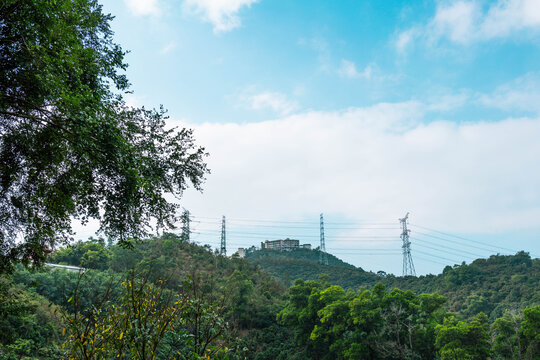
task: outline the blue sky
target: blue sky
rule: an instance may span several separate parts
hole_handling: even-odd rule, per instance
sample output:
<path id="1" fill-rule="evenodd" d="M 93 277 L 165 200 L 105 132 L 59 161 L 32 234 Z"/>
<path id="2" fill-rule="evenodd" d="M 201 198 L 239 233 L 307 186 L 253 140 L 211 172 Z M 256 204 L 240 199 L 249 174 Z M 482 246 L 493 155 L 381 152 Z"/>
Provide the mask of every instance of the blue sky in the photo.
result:
<path id="1" fill-rule="evenodd" d="M 313 243 L 317 242 L 319 213 L 324 212 L 328 228 L 325 246 L 345 260 L 368 270 L 401 273 L 398 219 L 410 210 L 413 257 L 418 274 L 437 273 L 446 265 L 498 252 L 505 253 L 523 249 L 537 256 L 540 252 L 540 65 L 540 2 L 536 0 L 473 1 L 339 1 L 229 0 L 129 0 L 105 2 L 104 9 L 116 17 L 112 24 L 116 41 L 131 52 L 126 56 L 133 93 L 125 97 L 130 105 L 153 107 L 163 104 L 169 111 L 170 125 L 193 127 L 198 142 L 209 150 L 210 173 L 203 194 L 187 191 L 182 204 L 195 216 L 196 241 L 218 246 L 221 214 L 231 219 L 230 247 L 248 246 L 267 238 L 304 236 Z"/>

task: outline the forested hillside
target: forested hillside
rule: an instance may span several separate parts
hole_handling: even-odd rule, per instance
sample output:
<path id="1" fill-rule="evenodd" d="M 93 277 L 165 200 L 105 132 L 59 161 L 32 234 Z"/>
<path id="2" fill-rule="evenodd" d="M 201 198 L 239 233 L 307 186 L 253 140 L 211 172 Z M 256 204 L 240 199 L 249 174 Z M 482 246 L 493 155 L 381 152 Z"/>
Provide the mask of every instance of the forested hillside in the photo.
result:
<path id="1" fill-rule="evenodd" d="M 486 259 L 478 259 L 469 264 L 457 265 L 453 267 L 447 266 L 441 274 L 407 278 L 391 276 L 384 279 L 383 283 L 392 288 L 410 289 L 418 293 L 429 293 L 436 292 L 448 298 L 447 307 L 449 311 L 459 313 L 470 318 L 480 312 L 484 312 L 493 320 L 503 315 L 505 311 L 521 309 L 540 304 L 540 258 L 532 259 L 526 252 L 520 252 L 515 255 L 506 256 L 500 255 L 494 255 Z"/>
<path id="2" fill-rule="evenodd" d="M 93 322 L 98 329 L 109 318 L 116 318 L 124 306 L 137 302 L 146 306 L 145 321 L 166 324 L 163 333 L 154 333 L 149 329 L 141 329 L 150 332 L 147 345 L 155 348 L 150 355 L 163 359 L 173 355 L 183 360 L 208 356 L 218 359 L 246 358 L 256 347 L 247 345 L 259 336 L 256 330 L 274 326 L 276 315 L 283 303 L 287 288 L 243 259 L 230 259 L 216 254 L 208 247 L 202 247 L 183 240 L 179 235 L 167 234 L 161 237 L 139 242 L 129 249 L 114 245 L 107 246 L 102 239 L 91 239 L 56 251 L 49 258 L 50 262 L 85 267 L 84 273 L 45 268 L 38 271 L 28 271 L 21 267 L 2 283 L 3 299 L 11 294 L 18 294 L 13 304 L 0 302 L 3 307 L 0 311 L 11 316 L 0 322 L 1 341 L 0 354 L 17 356 L 34 354 L 35 358 L 57 359 L 62 348 L 70 349 L 72 358 L 79 358 L 81 346 L 90 346 L 84 338 L 97 343 L 96 332 L 88 333 L 84 323 Z M 126 349 L 114 354 L 102 349 L 117 346 L 107 338 L 100 338 L 101 347 L 84 350 L 106 358 L 140 353 L 140 349 Z M 116 334 L 129 342 L 138 343 L 136 331 L 128 327 Z M 51 306 L 62 311 L 43 311 Z M 129 309 L 124 309 L 128 318 Z M 129 291 L 135 291 L 133 298 Z M 30 333 L 26 328 L 34 328 Z"/>
<path id="3" fill-rule="evenodd" d="M 339 285 L 346 288 L 354 288 L 360 286 L 372 286 L 382 279 L 374 273 L 368 272 L 344 262 L 340 259 L 331 254 L 327 254 L 328 260 L 328 266 L 320 264 L 319 259 L 320 253 L 318 250 L 300 249 L 302 248 L 291 251 L 284 251 L 282 252 L 264 249 L 255 251 L 248 254 L 245 258 L 251 263 L 256 264 L 283 283 L 288 286 L 292 285 L 295 279 L 313 280 L 317 280 L 322 273 L 328 275 L 330 283 Z"/>
<path id="4" fill-rule="evenodd" d="M 310 277 L 320 270 L 316 280 L 296 280 L 290 290 L 257 265 L 239 257 L 224 258 L 209 247 L 194 244 L 177 235 L 166 234 L 135 243 L 130 250 L 95 238 L 60 249 L 50 255 L 49 262 L 85 267 L 84 273 L 45 268 L 35 272 L 20 267 L 10 277 L 4 276 L 1 283 L 0 358 L 11 359 L 27 356 L 31 359 L 83 358 L 81 350 L 90 354 L 89 359 L 126 357 L 195 359 L 199 358 L 228 359 L 418 359 L 513 358 L 532 359 L 540 354 L 539 341 L 540 309 L 538 295 L 538 261 L 523 253 L 512 256 L 496 256 L 467 265 L 446 268 L 442 275 L 415 278 L 383 277 L 347 265 L 315 266 L 314 253 L 299 252 L 304 259 L 291 260 L 292 253 L 278 253 L 272 261 L 299 266 L 310 266 L 306 273 Z M 340 286 L 332 282 L 331 271 L 360 274 L 357 286 Z M 259 253 L 261 260 L 271 260 L 274 253 Z"/>
<path id="5" fill-rule="evenodd" d="M 402 277 L 384 273 L 374 274 L 345 263 L 328 253 L 329 266 L 319 264 L 319 250 L 298 249 L 293 251 L 282 252 L 266 250 L 255 251 L 247 256 L 248 261 L 258 265 L 286 285 L 291 285 L 296 279 L 311 280 L 318 280 L 321 274 L 327 274 L 329 282 L 347 289 L 372 288 L 376 283 L 380 282 L 390 289 L 396 288 L 413 291 L 417 293 L 431 293 L 436 292 L 448 298 L 446 305 L 447 310 L 470 318 L 480 312 L 486 313 L 491 320 L 500 317 L 507 310 L 520 309 L 540 303 L 540 259 L 532 259 L 525 251 L 512 256 L 494 255 L 487 259 L 478 259 L 470 264 L 463 264 L 445 268 L 442 274 L 413 277 Z"/>

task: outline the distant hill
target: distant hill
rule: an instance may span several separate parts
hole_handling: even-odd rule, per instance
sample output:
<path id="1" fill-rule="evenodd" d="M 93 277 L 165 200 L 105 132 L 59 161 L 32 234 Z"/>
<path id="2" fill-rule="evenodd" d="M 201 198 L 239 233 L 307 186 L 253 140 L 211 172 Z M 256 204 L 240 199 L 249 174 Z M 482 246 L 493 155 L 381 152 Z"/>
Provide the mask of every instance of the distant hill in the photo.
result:
<path id="1" fill-rule="evenodd" d="M 444 269 L 442 274 L 416 277 L 402 277 L 388 276 L 383 282 L 390 288 L 410 289 L 418 293 L 429 293 L 436 292 L 448 298 L 447 306 L 448 310 L 471 317 L 481 311 L 485 313 L 493 320 L 503 315 L 506 310 L 517 310 L 540 304 L 540 258 L 531 259 L 528 253 L 521 251 L 514 255 L 494 255 L 486 259 L 478 259 L 469 264 L 456 265 L 452 267 L 448 266 Z"/>
<path id="2" fill-rule="evenodd" d="M 320 258 L 320 251 L 302 248 L 299 248 L 291 251 L 278 251 L 267 249 L 256 250 L 250 253 L 245 257 L 249 260 L 262 259 L 267 258 L 289 260 L 305 260 L 318 263 Z M 352 265 L 347 263 L 331 254 L 327 254 L 328 262 L 329 266 L 334 266 L 343 267 L 351 269 L 359 269 Z"/>
<path id="3" fill-rule="evenodd" d="M 287 286 L 291 285 L 295 279 L 317 280 L 321 274 L 328 274 L 328 282 L 353 290 L 363 287 L 370 288 L 379 281 L 389 289 L 399 288 L 404 290 L 408 289 L 418 293 L 431 293 L 436 292 L 448 298 L 446 306 L 449 311 L 455 312 L 467 317 L 471 317 L 482 311 L 492 319 L 502 316 L 506 310 L 516 310 L 540 304 L 540 259 L 532 259 L 526 252 L 520 252 L 515 255 L 494 255 L 486 259 L 478 259 L 469 264 L 456 265 L 453 267 L 447 266 L 441 274 L 415 277 L 404 277 L 391 275 L 381 276 L 346 263 L 333 255 L 328 254 L 329 266 L 319 264 L 319 251 L 304 249 L 286 252 L 266 250 L 257 250 L 245 257 L 248 261 L 257 265 Z"/>
<path id="4" fill-rule="evenodd" d="M 290 286 L 295 280 L 300 278 L 306 280 L 318 280 L 320 274 L 327 274 L 329 283 L 339 285 L 345 288 L 356 288 L 360 286 L 371 287 L 382 279 L 375 274 L 356 267 L 343 261 L 331 254 L 327 254 L 329 266 L 323 265 L 319 263 L 320 251 L 300 248 L 290 251 L 278 251 L 266 249 L 257 250 L 246 255 L 246 259 L 251 263 L 258 265 L 264 270 L 287 286 Z"/>

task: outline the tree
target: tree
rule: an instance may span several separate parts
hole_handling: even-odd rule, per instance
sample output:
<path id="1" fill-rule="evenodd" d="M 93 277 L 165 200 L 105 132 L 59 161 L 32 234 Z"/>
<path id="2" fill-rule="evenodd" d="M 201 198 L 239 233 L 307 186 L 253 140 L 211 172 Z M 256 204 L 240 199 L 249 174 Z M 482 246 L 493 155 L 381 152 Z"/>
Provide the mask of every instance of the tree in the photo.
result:
<path id="1" fill-rule="evenodd" d="M 522 344 L 523 340 L 521 335 L 521 326 L 522 318 L 512 312 L 506 312 L 502 317 L 495 320 L 492 326 L 494 352 L 502 358 L 507 359 L 511 358 L 514 359 L 522 359 Z"/>
<path id="2" fill-rule="evenodd" d="M 442 360 L 459 360 L 463 359 L 478 360 L 485 360 L 489 358 L 490 350 L 488 318 L 484 313 L 480 313 L 472 319 L 470 323 L 459 321 L 453 316 L 445 319 L 443 324 L 436 327 L 437 338 L 436 339 L 436 346 L 440 349 L 439 353 Z"/>
<path id="3" fill-rule="evenodd" d="M 64 248 L 59 249 L 52 254 L 48 259 L 49 262 L 71 265 L 78 266 L 88 269 L 96 269 L 103 270 L 108 267 L 108 261 L 111 256 L 111 251 L 105 247 L 105 243 L 103 239 L 96 239 L 91 237 L 86 241 L 78 241 Z"/>
<path id="4" fill-rule="evenodd" d="M 527 348 L 526 349 L 526 358 L 529 359 L 538 358 L 540 355 L 540 304 L 531 308 L 524 309 L 523 313 L 522 332 L 523 333 Z"/>
<path id="5" fill-rule="evenodd" d="M 128 89 L 129 84 L 123 72 L 128 65 L 123 62 L 124 52 L 113 40 L 110 27 L 111 15 L 105 15 L 96 0 L 3 0 L 0 5 L 0 272 L 8 272 L 17 261 L 39 264 L 56 244 L 70 240 L 72 218 L 79 219 L 84 223 L 92 218 L 100 220 L 100 232 L 126 246 L 131 238 L 140 238 L 149 232 L 153 223 L 158 228 L 171 228 L 176 220 L 178 205 L 165 199 L 167 193 L 179 197 L 190 183 L 199 190 L 208 170 L 203 160 L 206 155 L 204 149 L 195 145 L 191 129 L 165 129 L 165 110 L 130 109 L 119 94 Z M 24 241 L 16 242 L 19 235 Z"/>
<path id="6" fill-rule="evenodd" d="M 64 311 L 63 315 L 66 326 L 63 331 L 66 341 L 62 347 L 66 349 L 68 359 L 95 359 L 122 358 L 126 357 L 142 359 L 155 359 L 159 347 L 167 333 L 173 329 L 176 319 L 180 317 L 188 303 L 186 298 L 165 290 L 161 281 L 158 286 L 136 279 L 134 273 L 122 282 L 122 294 L 118 299 L 111 301 L 109 293 L 105 293 L 101 301 L 93 304 L 91 308 L 83 310 L 79 303 L 80 297 L 76 290 L 73 296 L 68 301 L 74 305 L 68 309 L 72 312 Z"/>
<path id="7" fill-rule="evenodd" d="M 7 277 L 0 277 L 0 359 L 57 359 L 61 357 L 58 344 L 60 340 L 59 321 L 56 315 L 57 306 L 52 306 L 45 298 L 13 283 Z"/>

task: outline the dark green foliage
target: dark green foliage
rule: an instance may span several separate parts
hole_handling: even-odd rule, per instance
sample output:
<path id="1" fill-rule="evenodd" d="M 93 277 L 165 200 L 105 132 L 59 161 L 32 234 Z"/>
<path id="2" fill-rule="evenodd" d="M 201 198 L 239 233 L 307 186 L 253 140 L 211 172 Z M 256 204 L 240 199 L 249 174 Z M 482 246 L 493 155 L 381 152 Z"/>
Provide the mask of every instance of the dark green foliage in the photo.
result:
<path id="1" fill-rule="evenodd" d="M 479 313 L 484 312 L 492 322 L 502 316 L 508 310 L 514 309 L 519 310 L 540 304 L 540 259 L 532 259 L 526 252 L 520 252 L 515 255 L 506 256 L 494 255 L 487 259 L 477 259 L 468 265 L 464 264 L 451 267 L 447 266 L 441 275 L 433 275 L 404 278 L 389 276 L 383 280 L 386 286 L 410 289 L 416 292 L 437 292 L 448 298 L 447 310 L 464 315 L 470 319 Z"/>
<path id="2" fill-rule="evenodd" d="M 489 341 L 489 329 L 488 318 L 483 312 L 474 317 L 470 323 L 456 320 L 453 316 L 445 319 L 443 324 L 437 326 L 436 331 L 437 335 L 436 342 L 437 347 L 442 360 L 458 360 L 462 359 L 481 360 L 487 360 L 491 353 L 491 345 Z"/>
<path id="3" fill-rule="evenodd" d="M 56 307 L 50 305 L 46 299 L 19 286 L 14 285 L 9 279 L 0 277 L 0 359 L 19 359 L 23 357 L 27 359 L 56 359 L 60 357 L 59 347 L 60 339 L 60 320 L 56 313 Z"/>
<path id="4" fill-rule="evenodd" d="M 15 282 L 25 285 L 29 290 L 37 293 L 45 297 L 52 303 L 56 305 L 67 306 L 69 298 L 73 295 L 75 289 L 78 289 L 80 297 L 80 306 L 83 308 L 89 308 L 109 290 L 113 296 L 118 294 L 121 278 L 117 273 L 87 270 L 84 277 L 80 278 L 80 274 L 76 272 L 59 269 L 55 270 L 45 269 L 41 271 L 31 271 L 21 269 L 13 274 L 13 278 Z"/>
<path id="5" fill-rule="evenodd" d="M 57 251 L 48 259 L 51 263 L 78 266 L 87 269 L 91 269 L 104 270 L 108 268 L 109 260 L 111 256 L 111 251 L 105 247 L 105 241 L 102 239 L 97 239 L 91 238 L 87 241 L 79 241 Z"/>
<path id="6" fill-rule="evenodd" d="M 493 346 L 494 354 L 496 359 L 536 359 L 540 358 L 540 305 L 523 310 L 523 314 L 512 312 L 508 312 L 494 322 L 491 327 L 493 340 Z"/>
<path id="7" fill-rule="evenodd" d="M 500 359 L 521 358 L 523 354 L 525 345 L 521 329 L 522 325 L 522 317 L 511 312 L 506 312 L 503 317 L 496 319 L 492 326 L 492 331 L 494 343 L 493 346 L 494 351 Z"/>
<path id="8" fill-rule="evenodd" d="M 287 359 L 468 359 L 506 359 L 510 358 L 535 359 L 539 353 L 538 327 L 540 310 L 539 306 L 509 313 L 493 322 L 490 329 L 488 317 L 474 313 L 484 308 L 497 308 L 483 292 L 462 292 L 461 287 L 467 287 L 470 281 L 465 276 L 454 292 L 464 295 L 461 314 L 447 313 L 446 297 L 435 294 L 418 294 L 410 290 L 402 290 L 379 283 L 370 288 L 348 289 L 333 285 L 331 275 L 318 274 L 318 281 L 298 279 L 288 291 L 269 275 L 245 259 L 222 257 L 206 246 L 195 245 L 174 234 L 165 235 L 138 242 L 129 250 L 116 245 L 105 246 L 105 241 L 92 239 L 56 251 L 49 259 L 79 266 L 92 252 L 107 254 L 107 270 L 87 270 L 82 278 L 75 272 L 60 270 L 29 271 L 20 266 L 12 278 L 28 296 L 43 296 L 53 303 L 69 310 L 72 305 L 74 290 L 77 289 L 80 309 L 85 314 L 99 310 L 97 314 L 106 315 L 110 305 L 118 302 L 102 302 L 105 296 L 112 300 L 122 299 L 121 284 L 127 272 L 135 271 L 139 280 L 168 293 L 182 296 L 186 305 L 174 325 L 175 332 L 168 331 L 161 339 L 155 351 L 158 358 L 168 359 L 174 354 L 187 359 L 206 353 L 212 354 L 212 358 Z M 453 277 L 466 266 L 474 266 L 474 276 L 484 276 L 483 265 L 495 272 L 488 278 L 495 278 L 497 266 L 491 265 L 493 260 L 507 273 L 515 266 L 520 279 L 522 262 L 512 257 L 494 258 L 448 269 L 440 276 L 401 279 L 410 287 L 443 282 L 446 276 Z M 31 339 L 22 337 L 4 341 L 3 349 L 20 355 L 32 347 Z M 12 317 L 24 322 L 16 307 L 9 311 Z M 394 283 L 399 280 L 391 275 L 385 278 L 377 277 L 380 281 Z M 52 341 L 48 351 L 60 351 L 57 343 Z M 48 327 L 37 324 L 37 333 L 43 334 Z M 8 301 L 4 300 L 4 309 L 11 309 Z M 529 270 L 533 269 L 536 260 L 531 260 Z M 527 259 L 518 254 L 517 259 Z"/>
<path id="9" fill-rule="evenodd" d="M 256 329 L 250 331 L 244 338 L 244 342 L 248 349 L 247 358 L 257 360 L 303 360 L 308 358 L 308 356 L 303 348 L 297 346 L 293 331 L 287 327 L 274 324 L 261 331 Z"/>
<path id="10" fill-rule="evenodd" d="M 446 310 L 457 313 L 470 319 L 480 312 L 485 312 L 492 321 L 501 316 L 509 309 L 522 309 L 540 304 L 540 259 L 531 259 L 527 253 L 520 252 L 512 256 L 494 255 L 487 259 L 477 259 L 473 263 L 446 267 L 442 274 L 416 277 L 398 277 L 391 275 L 380 276 L 332 259 L 337 259 L 329 254 L 330 263 L 335 265 L 324 266 L 318 263 L 318 252 L 305 249 L 290 252 L 264 251 L 255 251 L 247 257 L 250 262 L 257 264 L 284 283 L 290 285 L 290 281 L 300 278 L 307 280 L 316 280 L 321 273 L 327 274 L 331 284 L 339 285 L 346 289 L 356 290 L 362 287 L 370 288 L 380 281 L 389 288 L 409 289 L 417 293 L 431 293 L 436 292 L 447 297 Z"/>
<path id="11" fill-rule="evenodd" d="M 88 253 L 99 249 L 109 254 L 109 266 L 121 272 L 92 270 L 86 270 L 82 278 L 78 272 L 50 269 L 39 271 L 28 271 L 21 267 L 13 275 L 16 282 L 24 285 L 31 291 L 41 294 L 54 303 L 68 309 L 68 314 L 72 312 L 73 300 L 77 299 L 78 312 L 102 327 L 104 317 L 110 316 L 110 306 L 121 299 L 123 272 L 135 270 L 138 278 L 153 286 L 163 286 L 163 291 L 184 295 L 184 306 L 174 327 L 176 332 L 165 334 L 156 350 L 159 358 L 167 359 L 173 353 L 182 358 L 191 359 L 193 354 L 211 354 L 213 359 L 235 359 L 243 353 L 249 338 L 245 342 L 237 339 L 238 333 L 251 329 L 256 336 L 262 329 L 275 324 L 275 317 L 280 308 L 285 288 L 272 278 L 244 260 L 235 258 L 230 259 L 217 255 L 207 247 L 202 247 L 183 241 L 181 236 L 166 234 L 159 238 L 154 238 L 134 244 L 134 249 L 128 250 L 115 245 L 108 249 L 103 246 L 103 241 L 93 240 L 77 243 L 73 246 L 59 250 L 51 255 L 51 259 L 60 260 L 70 265 L 79 265 Z M 90 347 L 90 352 L 103 348 L 97 345 L 105 343 L 102 337 L 96 337 L 96 348 Z M 116 258 L 124 260 L 119 263 L 113 262 Z M 72 332 L 85 328 L 75 327 Z M 87 335 L 97 336 L 95 332 Z"/>
<path id="12" fill-rule="evenodd" d="M 319 263 L 320 254 L 319 250 L 304 249 L 303 247 L 289 251 L 279 251 L 267 249 L 256 250 L 247 254 L 245 257 L 251 261 L 270 258 L 271 259 L 294 260 L 306 260 Z M 331 254 L 327 254 L 329 266 L 337 266 L 352 269 L 357 269 L 356 267 L 345 262 Z"/>
<path id="13" fill-rule="evenodd" d="M 199 190 L 207 169 L 203 161 L 204 149 L 195 146 L 191 130 L 165 130 L 164 110 L 154 111 L 128 108 L 117 91 L 125 91 L 129 85 L 122 72 L 128 66 L 123 62 L 124 52 L 113 41 L 109 23 L 113 17 L 103 14 L 96 0 L 3 0 L 0 6 L 0 272 L 10 271 L 15 262 L 40 264 L 56 243 L 70 240 L 72 219 L 99 219 L 103 234 L 128 246 L 130 238 L 140 238 L 147 234 L 154 220 L 158 228 L 171 227 L 176 220 L 178 205 L 166 201 L 165 194 L 180 196 L 190 183 Z M 99 254 L 89 254 L 88 263 L 95 264 L 99 259 Z M 15 240 L 21 233 L 25 241 L 18 244 Z"/>
<path id="14" fill-rule="evenodd" d="M 525 309 L 523 312 L 522 333 L 524 338 L 525 354 L 525 358 L 531 359 L 540 357 L 540 305 L 534 306 L 536 307 Z"/>
<path id="15" fill-rule="evenodd" d="M 252 263 L 259 265 L 266 271 L 289 287 L 295 279 L 313 280 L 317 280 L 321 273 L 328 274 L 330 282 L 347 288 L 357 288 L 360 286 L 373 286 L 376 282 L 380 281 L 380 277 L 370 272 L 366 272 L 347 263 L 328 253 L 329 266 L 319 264 L 319 250 L 299 249 L 291 251 L 285 251 L 281 252 L 267 249 L 263 249 L 250 253 L 245 258 Z"/>
<path id="16" fill-rule="evenodd" d="M 288 303 L 278 316 L 278 322 L 294 329 L 297 343 L 306 353 L 306 358 L 317 359 L 349 359 L 354 358 L 377 359 L 411 359 L 418 358 L 431 359 L 435 358 L 434 339 L 434 331 L 435 327 L 444 314 L 442 307 L 445 299 L 436 294 L 430 295 L 417 295 L 410 291 L 403 291 L 396 289 L 387 293 L 382 284 L 378 284 L 371 290 L 361 290 L 357 292 L 347 292 L 340 287 L 311 281 L 298 280 L 291 289 Z"/>

